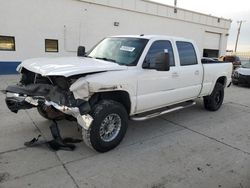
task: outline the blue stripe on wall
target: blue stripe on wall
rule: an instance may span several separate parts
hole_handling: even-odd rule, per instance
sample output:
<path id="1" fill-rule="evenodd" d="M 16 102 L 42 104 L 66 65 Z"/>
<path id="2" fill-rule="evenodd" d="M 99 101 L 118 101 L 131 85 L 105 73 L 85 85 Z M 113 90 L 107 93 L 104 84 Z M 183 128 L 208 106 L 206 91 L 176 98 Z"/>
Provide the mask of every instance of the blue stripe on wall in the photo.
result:
<path id="1" fill-rule="evenodd" d="M 0 75 L 15 74 L 19 73 L 16 71 L 16 67 L 22 62 L 16 61 L 0 61 Z"/>

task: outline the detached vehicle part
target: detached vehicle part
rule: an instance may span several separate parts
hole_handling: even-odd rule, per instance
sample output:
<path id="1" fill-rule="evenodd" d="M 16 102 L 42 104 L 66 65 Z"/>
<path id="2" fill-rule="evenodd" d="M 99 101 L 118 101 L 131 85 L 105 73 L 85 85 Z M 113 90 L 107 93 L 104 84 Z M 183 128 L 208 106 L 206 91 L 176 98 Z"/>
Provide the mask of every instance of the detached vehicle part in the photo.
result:
<path id="1" fill-rule="evenodd" d="M 6 87 L 6 103 L 9 109 L 15 113 L 24 109 L 36 108 L 41 116 L 53 122 L 50 128 L 54 140 L 49 142 L 51 148 L 74 150 L 73 139 L 62 139 L 57 124 L 59 120 L 64 119 L 77 122 L 81 128 L 83 141 L 91 148 L 99 152 L 106 152 L 116 147 L 123 139 L 127 129 L 129 119 L 136 121 L 145 120 L 195 105 L 195 99 L 204 97 L 204 105 L 207 110 L 216 111 L 221 107 L 224 97 L 224 88 L 231 85 L 232 63 L 222 62 L 206 59 L 201 61 L 198 48 L 193 41 L 187 39 L 165 36 L 142 35 L 138 36 L 118 36 L 105 38 L 87 53 L 84 47 L 78 47 L 78 57 L 50 58 L 41 58 L 25 60 L 18 66 L 17 71 L 22 75 L 19 84 Z M 27 146 L 32 146 L 39 142 L 37 137 L 26 143 Z"/>

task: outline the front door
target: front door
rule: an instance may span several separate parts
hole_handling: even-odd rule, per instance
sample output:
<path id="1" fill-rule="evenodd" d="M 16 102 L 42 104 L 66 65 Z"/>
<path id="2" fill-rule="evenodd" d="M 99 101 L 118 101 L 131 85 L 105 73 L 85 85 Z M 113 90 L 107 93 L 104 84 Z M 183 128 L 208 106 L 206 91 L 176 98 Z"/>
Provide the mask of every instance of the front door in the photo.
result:
<path id="1" fill-rule="evenodd" d="M 137 104 L 136 113 L 142 112 L 155 109 L 161 107 L 163 107 L 178 100 L 178 93 L 176 93 L 176 89 L 180 87 L 179 71 L 179 67 L 175 65 L 175 60 L 171 41 L 165 40 L 159 40 L 154 42 L 153 42 L 145 58 L 144 62 L 151 64 L 150 69 L 142 69 L 138 74 L 138 81 L 137 100 Z M 168 71 L 158 71 L 154 68 L 154 64 L 157 54 L 167 51 L 169 52 L 170 70 Z"/>

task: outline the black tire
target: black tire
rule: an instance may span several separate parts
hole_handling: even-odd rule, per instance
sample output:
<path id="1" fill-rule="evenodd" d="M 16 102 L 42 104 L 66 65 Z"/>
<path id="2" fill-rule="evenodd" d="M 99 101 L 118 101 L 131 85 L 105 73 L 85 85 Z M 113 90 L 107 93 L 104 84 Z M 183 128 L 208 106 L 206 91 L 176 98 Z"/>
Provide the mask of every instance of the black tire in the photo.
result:
<path id="1" fill-rule="evenodd" d="M 209 110 L 210 111 L 217 111 L 221 106 L 223 102 L 224 98 L 224 86 L 220 83 L 216 83 L 213 91 L 211 95 L 209 96 L 205 96 L 203 100 L 204 101 L 204 105 L 205 109 Z"/>
<path id="2" fill-rule="evenodd" d="M 123 105 L 115 101 L 109 100 L 103 100 L 98 103 L 98 104 L 94 106 L 90 114 L 92 116 L 93 120 L 92 124 L 88 130 L 82 129 L 82 131 L 83 139 L 87 146 L 88 146 L 99 152 L 106 152 L 118 146 L 124 137 L 127 129 L 128 119 L 128 114 L 126 110 Z M 117 121 L 115 126 L 114 119 L 112 126 L 114 126 L 112 132 L 115 130 L 115 127 L 119 127 L 119 131 L 115 131 L 116 135 L 113 139 L 109 140 L 105 140 L 102 134 L 102 137 L 101 134 L 101 126 L 103 131 L 103 126 L 101 125 L 105 124 L 106 119 L 112 117 L 116 118 L 116 120 L 120 120 L 118 124 Z M 107 131 L 106 129 L 106 132 L 109 132 L 109 130 Z M 110 128 L 105 128 L 108 129 Z"/>

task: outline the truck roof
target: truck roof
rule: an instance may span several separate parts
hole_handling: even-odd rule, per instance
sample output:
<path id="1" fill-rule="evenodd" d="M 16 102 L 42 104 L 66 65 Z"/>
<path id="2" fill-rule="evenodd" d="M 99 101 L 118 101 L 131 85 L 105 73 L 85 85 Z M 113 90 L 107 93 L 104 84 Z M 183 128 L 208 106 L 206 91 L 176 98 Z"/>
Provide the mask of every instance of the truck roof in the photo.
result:
<path id="1" fill-rule="evenodd" d="M 113 37 L 121 37 L 136 38 L 148 39 L 159 38 L 166 38 L 170 39 L 179 40 L 192 41 L 192 40 L 180 37 L 171 36 L 165 35 L 146 35 L 142 34 L 140 35 L 124 35 L 110 36 Z"/>

